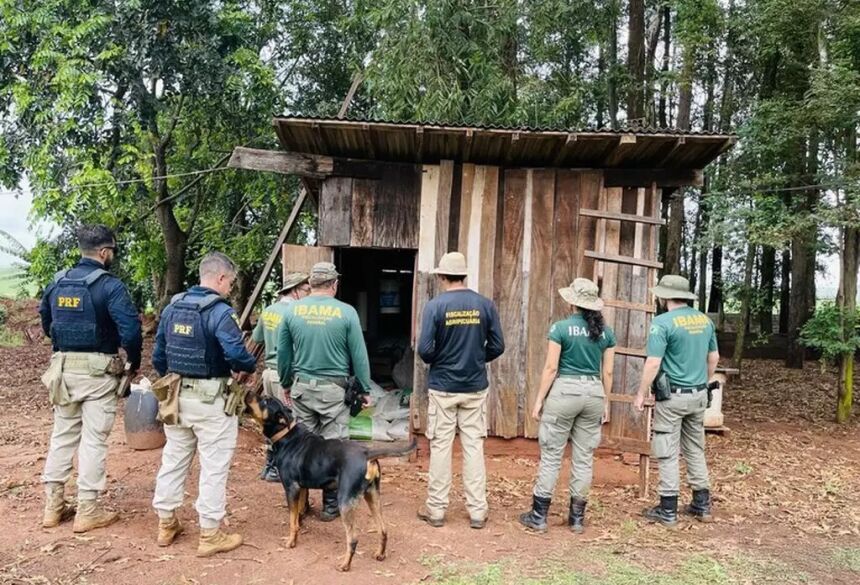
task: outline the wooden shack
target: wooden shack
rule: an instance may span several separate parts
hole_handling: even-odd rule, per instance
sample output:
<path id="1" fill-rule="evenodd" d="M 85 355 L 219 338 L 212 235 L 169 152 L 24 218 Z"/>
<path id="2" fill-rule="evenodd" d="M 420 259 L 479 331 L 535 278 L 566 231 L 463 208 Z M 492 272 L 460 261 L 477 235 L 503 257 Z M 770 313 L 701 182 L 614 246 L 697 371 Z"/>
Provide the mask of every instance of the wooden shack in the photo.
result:
<path id="1" fill-rule="evenodd" d="M 631 408 L 644 360 L 644 346 L 655 304 L 649 290 L 657 278 L 661 199 L 667 192 L 702 183 L 703 168 L 735 143 L 732 136 L 670 131 L 557 131 L 289 117 L 273 120 L 282 152 L 235 148 L 230 167 L 301 175 L 306 186 L 298 205 L 309 200 L 318 216 L 317 248 L 283 247 L 284 270 L 304 268 L 322 258 L 333 258 L 343 274 L 340 297 L 359 308 L 368 339 L 400 334 L 414 345 L 423 307 L 434 294 L 434 277 L 429 273 L 443 253 L 455 249 L 465 253 L 470 269 L 467 285 L 497 302 L 508 349 L 490 368 L 489 435 L 503 437 L 537 437 L 538 426 L 528 414 L 539 384 L 549 325 L 568 311 L 556 291 L 581 275 L 596 280 L 606 304 L 605 316 L 618 338 L 611 421 L 604 432 L 603 446 L 640 455 L 641 481 L 647 482 L 650 418 Z M 426 368 L 416 359 L 411 410 L 413 431 L 425 429 L 427 405 Z"/>

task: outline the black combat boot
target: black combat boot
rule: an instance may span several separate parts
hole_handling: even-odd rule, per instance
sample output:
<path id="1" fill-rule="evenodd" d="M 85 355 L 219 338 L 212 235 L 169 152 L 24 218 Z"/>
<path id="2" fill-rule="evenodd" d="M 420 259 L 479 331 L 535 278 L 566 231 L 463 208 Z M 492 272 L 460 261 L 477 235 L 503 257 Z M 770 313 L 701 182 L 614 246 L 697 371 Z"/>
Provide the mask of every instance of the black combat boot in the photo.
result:
<path id="1" fill-rule="evenodd" d="M 568 524 L 571 531 L 578 534 L 582 533 L 584 529 L 584 517 L 587 501 L 584 499 L 576 497 L 571 497 L 569 511 Z"/>
<path id="2" fill-rule="evenodd" d="M 676 527 L 678 522 L 677 515 L 677 496 L 660 496 L 660 505 L 647 509 L 643 511 L 644 516 L 652 522 L 658 522 L 664 526 L 670 528 Z"/>
<path id="3" fill-rule="evenodd" d="M 524 513 L 519 516 L 519 522 L 523 525 L 535 531 L 543 533 L 547 531 L 547 515 L 551 502 L 551 498 L 543 498 L 533 494 L 533 502 L 532 509 L 528 512 Z"/>
<path id="4" fill-rule="evenodd" d="M 336 488 L 323 489 L 323 509 L 320 515 L 320 520 L 324 522 L 329 522 L 334 520 L 340 516 L 337 494 Z"/>
<path id="5" fill-rule="evenodd" d="M 707 488 L 702 490 L 694 490 L 693 495 L 692 502 L 685 508 L 685 512 L 701 522 L 707 523 L 712 522 L 713 518 L 711 514 L 710 492 Z"/>
<path id="6" fill-rule="evenodd" d="M 266 463 L 261 473 L 260 478 L 270 482 L 280 482 L 278 470 L 274 462 L 273 448 L 269 446 L 266 453 Z"/>

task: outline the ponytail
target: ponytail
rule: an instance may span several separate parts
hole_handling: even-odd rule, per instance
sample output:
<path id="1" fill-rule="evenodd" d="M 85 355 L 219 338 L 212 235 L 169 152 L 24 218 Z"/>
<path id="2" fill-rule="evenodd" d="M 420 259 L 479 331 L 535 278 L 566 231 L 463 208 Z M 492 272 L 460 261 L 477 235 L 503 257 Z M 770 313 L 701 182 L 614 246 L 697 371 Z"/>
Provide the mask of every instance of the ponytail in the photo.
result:
<path id="1" fill-rule="evenodd" d="M 595 342 L 599 340 L 605 329 L 605 323 L 601 312 L 580 308 L 581 313 L 587 324 L 587 328 L 589 339 Z"/>

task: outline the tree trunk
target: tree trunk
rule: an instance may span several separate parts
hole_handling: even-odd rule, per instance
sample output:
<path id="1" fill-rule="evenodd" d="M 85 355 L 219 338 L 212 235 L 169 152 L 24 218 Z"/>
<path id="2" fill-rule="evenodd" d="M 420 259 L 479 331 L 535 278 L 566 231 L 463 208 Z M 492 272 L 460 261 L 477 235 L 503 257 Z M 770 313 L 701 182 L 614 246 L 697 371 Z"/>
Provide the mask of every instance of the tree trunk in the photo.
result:
<path id="1" fill-rule="evenodd" d="M 618 129 L 618 92 L 617 82 L 618 72 L 618 21 L 619 5 L 617 0 L 612 0 L 608 5 L 609 20 L 608 61 L 607 66 L 608 70 L 607 81 L 609 119 L 612 129 Z"/>
<path id="2" fill-rule="evenodd" d="M 791 243 L 791 280 L 792 284 L 790 292 L 788 324 L 788 345 L 785 365 L 790 368 L 803 369 L 805 355 L 805 349 L 799 340 L 801 329 L 809 317 L 808 281 L 811 276 L 809 273 L 810 259 L 812 252 L 810 244 L 805 234 L 796 236 Z"/>
<path id="3" fill-rule="evenodd" d="M 746 335 L 749 325 L 750 315 L 751 286 L 753 267 L 753 263 L 756 251 L 756 246 L 748 244 L 744 267 L 744 279 L 743 284 L 740 314 L 740 321 L 737 326 L 736 331 L 736 338 L 732 362 L 734 368 L 740 368 L 742 361 Z"/>
<path id="4" fill-rule="evenodd" d="M 654 74 L 657 68 L 655 63 L 657 47 L 659 43 L 662 27 L 662 21 L 664 14 L 662 7 L 658 7 L 654 12 L 654 16 L 648 34 L 648 43 L 645 62 L 645 92 L 644 99 L 646 111 L 646 124 L 652 127 L 656 121 L 656 115 L 655 106 L 653 98 L 654 94 Z"/>
<path id="5" fill-rule="evenodd" d="M 693 80 L 695 69 L 696 59 L 695 50 L 688 46 L 683 48 L 683 58 L 682 69 L 679 81 L 679 96 L 677 118 L 677 125 L 679 129 L 685 131 L 690 129 L 691 119 L 691 111 L 693 92 Z"/>
<path id="6" fill-rule="evenodd" d="M 782 250 L 780 265 L 781 274 L 780 291 L 779 328 L 779 333 L 785 335 L 788 331 L 790 300 L 791 264 L 791 253 L 789 249 Z"/>
<path id="7" fill-rule="evenodd" d="M 645 52 L 644 42 L 645 32 L 645 5 L 644 0 L 629 0 L 628 43 L 628 72 L 630 84 L 627 94 L 627 119 L 629 126 L 641 123 L 644 116 L 644 96 Z"/>
<path id="8" fill-rule="evenodd" d="M 598 58 L 597 62 L 598 72 L 598 79 L 603 80 L 607 79 L 605 50 L 605 46 L 603 42 L 600 41 L 598 49 Z M 604 117 L 605 105 L 603 92 L 598 91 L 596 99 L 596 128 L 604 128 Z"/>
<path id="9" fill-rule="evenodd" d="M 681 193 L 666 189 L 664 192 L 664 198 L 668 198 L 668 220 L 666 228 L 666 241 L 663 274 L 679 274 L 681 267 L 681 252 L 683 236 L 684 216 L 684 199 Z"/>
<path id="10" fill-rule="evenodd" d="M 843 317 L 842 330 L 843 340 L 853 336 L 855 323 L 858 276 L 858 261 L 860 261 L 860 231 L 855 227 L 846 227 L 844 230 L 841 260 L 840 283 L 837 303 L 841 310 Z M 844 354 L 839 358 L 840 374 L 838 389 L 836 416 L 837 422 L 842 423 L 846 422 L 850 416 L 853 402 L 853 379 L 854 351 Z"/>
<path id="11" fill-rule="evenodd" d="M 711 265 L 711 282 L 708 306 L 708 312 L 718 314 L 722 311 L 723 297 L 722 262 L 722 246 L 715 246 L 713 249 Z"/>
<path id="12" fill-rule="evenodd" d="M 169 193 L 166 179 L 155 179 L 154 183 L 157 195 L 156 217 L 160 225 L 164 239 L 166 266 L 162 281 L 163 289 L 160 294 L 159 308 L 164 306 L 172 296 L 184 290 L 185 278 L 185 264 L 188 236 L 180 227 L 174 213 L 173 204 L 167 200 Z M 169 173 L 166 161 L 166 148 L 158 143 L 154 149 L 155 168 L 153 172 L 154 176 L 164 177 Z"/>
<path id="13" fill-rule="evenodd" d="M 659 124 L 661 128 L 668 128 L 669 124 L 667 115 L 668 91 L 668 75 L 670 59 L 671 39 L 671 8 L 668 2 L 663 6 L 663 52 L 661 69 L 662 75 L 658 111 Z"/>
<path id="14" fill-rule="evenodd" d="M 759 318 L 759 327 L 761 335 L 769 335 L 773 333 L 773 318 L 774 298 L 775 276 L 775 249 L 770 246 L 763 246 L 761 258 L 761 281 L 758 289 L 760 297 Z"/>

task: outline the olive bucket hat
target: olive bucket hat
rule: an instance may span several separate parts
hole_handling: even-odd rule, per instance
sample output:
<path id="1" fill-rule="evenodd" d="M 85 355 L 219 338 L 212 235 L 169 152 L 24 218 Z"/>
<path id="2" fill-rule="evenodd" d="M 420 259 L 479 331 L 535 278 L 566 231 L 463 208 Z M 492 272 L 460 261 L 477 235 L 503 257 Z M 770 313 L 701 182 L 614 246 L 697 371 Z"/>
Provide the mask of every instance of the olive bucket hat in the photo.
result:
<path id="1" fill-rule="evenodd" d="M 597 285 L 589 279 L 583 278 L 576 278 L 569 286 L 558 290 L 561 297 L 569 304 L 592 311 L 601 311 L 604 305 L 603 301 L 599 298 L 599 291 Z"/>
<path id="2" fill-rule="evenodd" d="M 309 278 L 309 274 L 302 272 L 293 272 L 288 274 L 284 277 L 283 284 L 278 293 L 282 295 L 287 293 L 294 288 L 307 282 Z"/>
<path id="3" fill-rule="evenodd" d="M 309 279 L 312 286 L 313 286 L 337 279 L 340 275 L 337 271 L 335 265 L 330 262 L 319 262 L 313 265 Z"/>
<path id="4" fill-rule="evenodd" d="M 665 275 L 660 280 L 657 285 L 651 289 L 652 293 L 659 298 L 665 299 L 684 300 L 697 300 L 697 295 L 691 292 L 688 279 L 678 275 Z"/>

